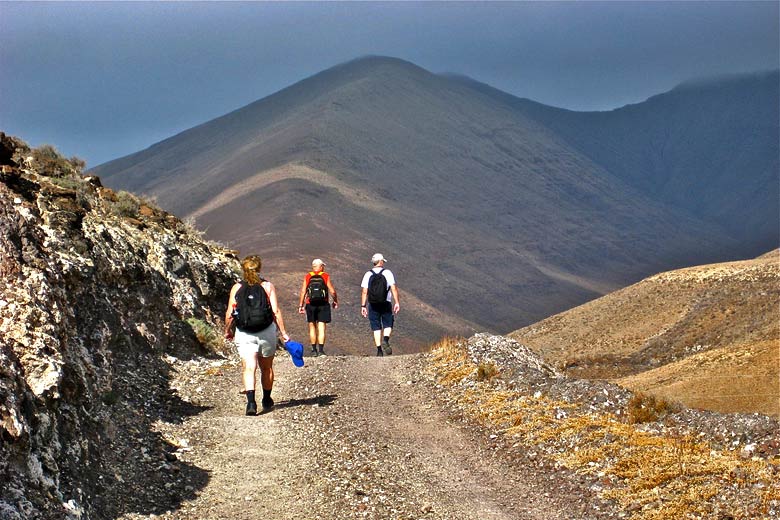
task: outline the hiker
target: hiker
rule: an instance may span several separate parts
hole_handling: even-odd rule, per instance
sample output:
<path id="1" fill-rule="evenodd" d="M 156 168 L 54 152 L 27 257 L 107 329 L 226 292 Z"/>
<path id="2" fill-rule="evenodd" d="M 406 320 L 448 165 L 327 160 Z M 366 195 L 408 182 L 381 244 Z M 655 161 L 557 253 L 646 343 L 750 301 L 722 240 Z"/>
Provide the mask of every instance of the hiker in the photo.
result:
<path id="1" fill-rule="evenodd" d="M 309 330 L 312 357 L 325 355 L 324 348 L 326 337 L 326 325 L 331 322 L 331 310 L 329 300 L 332 295 L 332 309 L 338 309 L 338 297 L 329 275 L 324 271 L 325 263 L 318 258 L 312 261 L 311 265 L 312 269 L 304 278 L 300 293 L 298 313 L 306 314 Z"/>
<path id="2" fill-rule="evenodd" d="M 273 408 L 274 402 L 271 396 L 274 379 L 273 362 L 277 344 L 277 335 L 278 331 L 286 342 L 290 339 L 286 331 L 281 311 L 278 306 L 276 292 L 273 284 L 259 275 L 263 261 L 256 255 L 250 255 L 242 260 L 243 281 L 233 285 L 229 297 L 225 320 L 226 326 L 225 335 L 227 339 L 235 339 L 235 344 L 243 364 L 243 381 L 247 400 L 246 415 L 257 415 L 257 407 L 255 396 L 256 374 L 259 359 L 263 397 L 261 403 L 264 412 Z"/>
<path id="3" fill-rule="evenodd" d="M 365 273 L 361 283 L 361 315 L 368 318 L 373 333 L 376 356 L 391 355 L 390 338 L 394 321 L 394 314 L 398 313 L 400 309 L 399 297 L 393 272 L 383 267 L 387 260 L 379 253 L 375 253 L 372 258 L 373 268 Z"/>

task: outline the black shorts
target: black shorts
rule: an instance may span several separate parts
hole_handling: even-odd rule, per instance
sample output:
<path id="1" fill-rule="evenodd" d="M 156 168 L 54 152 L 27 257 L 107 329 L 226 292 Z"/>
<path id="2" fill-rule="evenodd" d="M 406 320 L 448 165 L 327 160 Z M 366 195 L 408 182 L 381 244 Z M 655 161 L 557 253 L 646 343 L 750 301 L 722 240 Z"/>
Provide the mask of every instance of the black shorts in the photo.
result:
<path id="1" fill-rule="evenodd" d="M 331 309 L 330 304 L 326 303 L 320 305 L 306 304 L 305 308 L 308 323 L 314 323 L 316 322 L 331 323 Z"/>

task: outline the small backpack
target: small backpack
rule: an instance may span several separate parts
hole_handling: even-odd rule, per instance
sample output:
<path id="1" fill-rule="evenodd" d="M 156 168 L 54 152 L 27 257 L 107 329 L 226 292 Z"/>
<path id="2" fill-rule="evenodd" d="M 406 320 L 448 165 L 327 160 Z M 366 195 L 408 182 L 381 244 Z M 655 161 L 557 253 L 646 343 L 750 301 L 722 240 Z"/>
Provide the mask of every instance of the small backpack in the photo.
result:
<path id="1" fill-rule="evenodd" d="M 328 290 L 327 285 L 323 277 L 319 274 L 311 273 L 311 275 L 306 289 L 308 298 L 310 304 L 320 305 L 328 302 Z"/>
<path id="2" fill-rule="evenodd" d="M 368 302 L 372 304 L 382 304 L 386 302 L 389 289 L 386 277 L 382 274 L 385 269 L 384 268 L 377 272 L 372 272 L 372 273 L 368 281 L 368 287 L 367 292 Z"/>
<path id="3" fill-rule="evenodd" d="M 274 314 L 265 290 L 261 285 L 254 285 L 242 284 L 235 295 L 236 303 L 236 307 L 234 313 L 237 329 L 246 332 L 258 332 L 263 330 L 270 326 L 274 321 Z"/>

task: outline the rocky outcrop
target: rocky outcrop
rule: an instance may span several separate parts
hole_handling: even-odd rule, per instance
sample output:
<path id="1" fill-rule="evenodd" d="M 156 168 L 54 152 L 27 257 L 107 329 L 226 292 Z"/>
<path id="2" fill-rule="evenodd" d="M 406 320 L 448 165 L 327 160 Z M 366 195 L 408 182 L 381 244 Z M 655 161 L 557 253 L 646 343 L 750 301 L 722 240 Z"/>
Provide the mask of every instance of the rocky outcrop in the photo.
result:
<path id="1" fill-rule="evenodd" d="M 0 368 L 0 518 L 111 518 L 127 510 L 146 513 L 164 510 L 194 491 L 178 487 L 176 475 L 197 470 L 177 465 L 167 442 L 152 428 L 155 420 L 173 421 L 198 409 L 180 399 L 168 384 L 169 358 L 216 354 L 205 348 L 190 322 L 217 328 L 227 294 L 238 267 L 234 253 L 203 241 L 193 229 L 146 201 L 102 187 L 99 178 L 80 176 L 78 162 L 29 149 L 24 143 L 0 133 Z M 146 493 L 127 492 L 130 482 L 143 482 Z"/>

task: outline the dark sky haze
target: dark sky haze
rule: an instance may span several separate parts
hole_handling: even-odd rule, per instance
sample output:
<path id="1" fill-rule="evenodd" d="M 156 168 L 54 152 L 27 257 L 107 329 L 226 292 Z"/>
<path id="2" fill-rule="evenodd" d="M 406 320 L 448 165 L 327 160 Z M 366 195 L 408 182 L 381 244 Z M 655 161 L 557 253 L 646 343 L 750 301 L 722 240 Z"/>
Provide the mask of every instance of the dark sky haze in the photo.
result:
<path id="1" fill-rule="evenodd" d="M 604 110 L 642 101 L 692 78 L 779 68 L 779 2 L 537 2 L 463 3 L 370 2 L 286 3 L 234 2 L 148 2 L 54 3 L 0 2 L 0 130 L 22 138 L 34 146 L 49 142 L 69 156 L 77 155 L 93 166 L 141 149 L 181 131 L 255 101 L 329 67 L 365 55 L 386 55 L 405 59 L 431 71 L 461 73 L 513 94 L 551 105 L 578 110 Z"/>

